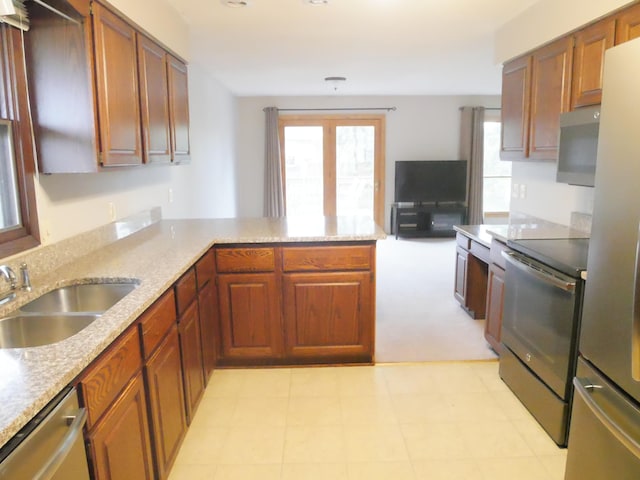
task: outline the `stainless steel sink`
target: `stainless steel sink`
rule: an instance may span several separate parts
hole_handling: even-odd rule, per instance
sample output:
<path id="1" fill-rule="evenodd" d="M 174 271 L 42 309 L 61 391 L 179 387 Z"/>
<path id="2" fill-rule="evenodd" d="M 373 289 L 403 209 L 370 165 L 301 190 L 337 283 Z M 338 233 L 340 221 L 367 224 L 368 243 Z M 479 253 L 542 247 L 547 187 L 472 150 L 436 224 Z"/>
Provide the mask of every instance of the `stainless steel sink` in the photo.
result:
<path id="1" fill-rule="evenodd" d="M 89 325 L 120 300 L 137 287 L 137 283 L 99 283 L 95 284 L 78 284 L 58 288 L 46 293 L 21 307 L 4 318 L 0 318 L 0 348 L 21 348 L 47 345 L 61 341 L 79 332 Z"/>
<path id="2" fill-rule="evenodd" d="M 78 312 L 103 313 L 137 287 L 135 283 L 100 283 L 98 284 L 81 284 L 62 287 L 51 291 L 26 304 L 20 308 L 20 312 L 39 313 L 55 313 Z"/>
<path id="3" fill-rule="evenodd" d="M 20 348 L 40 346 L 55 343 L 65 339 L 77 333 L 99 318 L 99 314 L 68 314 L 58 315 L 48 314 L 44 315 L 28 314 L 23 315 L 19 314 L 0 319 L 0 348 Z"/>

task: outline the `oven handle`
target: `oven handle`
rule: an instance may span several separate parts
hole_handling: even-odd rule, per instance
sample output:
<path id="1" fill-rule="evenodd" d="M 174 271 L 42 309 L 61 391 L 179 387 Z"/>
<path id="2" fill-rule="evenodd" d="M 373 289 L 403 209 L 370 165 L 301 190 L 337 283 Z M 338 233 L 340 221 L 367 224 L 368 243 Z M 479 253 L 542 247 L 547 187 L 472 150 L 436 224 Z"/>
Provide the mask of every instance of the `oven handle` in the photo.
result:
<path id="1" fill-rule="evenodd" d="M 570 293 L 575 293 L 576 283 L 575 281 L 568 281 L 554 275 L 550 272 L 538 267 L 536 264 L 535 268 L 532 263 L 527 261 L 525 257 L 514 252 L 502 250 L 501 254 L 504 259 L 517 268 L 524 272 L 532 275 L 546 283 Z"/>

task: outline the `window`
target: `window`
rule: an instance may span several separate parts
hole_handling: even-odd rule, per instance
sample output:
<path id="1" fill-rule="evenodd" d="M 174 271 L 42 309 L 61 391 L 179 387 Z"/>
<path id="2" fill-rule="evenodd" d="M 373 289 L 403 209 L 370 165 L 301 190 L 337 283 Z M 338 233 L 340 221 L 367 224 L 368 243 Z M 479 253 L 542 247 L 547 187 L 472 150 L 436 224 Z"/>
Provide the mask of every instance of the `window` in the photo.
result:
<path id="1" fill-rule="evenodd" d="M 500 161 L 500 146 L 501 132 L 500 111 L 485 111 L 484 134 L 483 191 L 483 211 L 485 218 L 488 216 L 497 216 L 508 213 L 510 208 L 511 188 L 511 161 Z"/>
<path id="2" fill-rule="evenodd" d="M 22 32 L 3 23 L 0 27 L 0 110 L 0 258 L 8 256 L 33 247 L 39 244 L 34 183 L 35 167 L 31 128 L 29 118 Z"/>
<path id="3" fill-rule="evenodd" d="M 384 212 L 384 159 L 383 154 L 384 116 L 282 116 L 280 120 L 280 136 L 282 148 L 286 212 L 287 216 L 369 216 L 382 225 Z"/>

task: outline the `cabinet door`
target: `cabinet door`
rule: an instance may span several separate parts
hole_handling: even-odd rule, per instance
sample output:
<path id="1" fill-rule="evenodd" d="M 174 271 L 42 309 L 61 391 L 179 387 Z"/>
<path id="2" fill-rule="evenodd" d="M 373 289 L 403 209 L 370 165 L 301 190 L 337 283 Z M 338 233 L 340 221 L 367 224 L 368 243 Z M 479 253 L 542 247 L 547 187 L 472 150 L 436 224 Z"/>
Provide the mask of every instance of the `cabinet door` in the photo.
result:
<path id="1" fill-rule="evenodd" d="M 373 322 L 372 299 L 374 295 L 372 290 L 371 273 L 367 272 L 332 272 L 288 274 L 284 275 L 284 314 L 286 337 L 286 352 L 288 357 L 303 361 L 319 361 L 328 359 L 359 360 L 371 361 L 373 357 Z"/>
<path id="2" fill-rule="evenodd" d="M 263 274 L 224 274 L 218 276 L 218 291 L 220 322 L 222 337 L 222 349 L 221 356 L 223 360 L 236 359 L 271 359 L 281 357 L 283 344 L 278 283 L 275 274 L 271 273 Z"/>
<path id="3" fill-rule="evenodd" d="M 484 337 L 487 341 L 496 352 L 500 352 L 500 337 L 503 313 L 504 291 L 504 270 L 494 264 L 489 267 L 489 272 L 487 294 L 486 317 Z"/>
<path id="4" fill-rule="evenodd" d="M 142 163 L 141 121 L 140 112 L 135 30 L 123 20 L 106 9 L 97 2 L 93 2 L 93 13 L 98 110 L 100 137 L 100 147 L 101 165 L 106 166 L 137 165 Z"/>
<path id="5" fill-rule="evenodd" d="M 567 37 L 559 40 L 540 49 L 533 53 L 532 70 L 530 135 L 529 140 L 529 157 L 533 159 L 541 159 L 556 160 L 558 152 L 559 115 L 570 110 L 571 73 L 573 46 L 573 38 Z"/>
<path id="6" fill-rule="evenodd" d="M 145 163 L 171 163 L 171 142 L 169 112 L 168 77 L 167 72 L 167 55 L 164 49 L 146 37 L 138 34 L 138 57 L 140 88 L 140 99 Z"/>
<path id="7" fill-rule="evenodd" d="M 169 333 L 153 356 L 148 362 L 145 368 L 154 444 L 158 477 L 162 479 L 167 478 L 170 468 L 178 454 L 179 448 L 186 433 L 186 415 L 183 386 L 183 381 L 179 339 L 175 323 Z"/>
<path id="8" fill-rule="evenodd" d="M 182 361 L 187 418 L 187 423 L 190 424 L 198 404 L 204 392 L 205 384 L 204 376 L 200 324 L 197 305 L 195 301 L 186 311 L 179 321 L 179 331 Z"/>
<path id="9" fill-rule="evenodd" d="M 468 253 L 469 252 L 460 247 L 456 247 L 456 264 L 455 273 L 454 296 L 459 301 L 462 306 L 466 306 L 466 289 L 467 281 L 468 259 Z"/>
<path id="10" fill-rule="evenodd" d="M 502 104 L 501 108 L 502 124 L 500 158 L 506 160 L 523 159 L 528 156 L 529 128 L 529 116 L 531 84 L 531 56 L 525 56 L 504 64 L 502 78 Z"/>
<path id="11" fill-rule="evenodd" d="M 575 33 L 575 41 L 573 65 L 573 76 L 571 109 L 584 106 L 600 104 L 602 92 L 602 80 L 605 50 L 614 46 L 615 26 L 615 18 L 603 20 Z"/>
<path id="12" fill-rule="evenodd" d="M 216 365 L 218 331 L 217 327 L 218 323 L 216 294 L 215 283 L 211 280 L 199 293 L 198 300 L 201 328 L 203 359 L 205 378 L 208 381 Z"/>
<path id="13" fill-rule="evenodd" d="M 133 479 L 142 480 L 154 478 L 147 412 L 142 374 L 140 372 L 130 383 L 115 403 L 88 436 L 89 448 L 93 462 L 93 469 L 95 480 L 129 480 Z"/>
<path id="14" fill-rule="evenodd" d="M 173 161 L 177 163 L 189 161 L 190 157 L 189 124 L 188 87 L 187 66 L 179 60 L 169 55 L 168 57 L 169 77 L 169 89 L 170 115 L 172 138 L 172 147 Z"/>
<path id="15" fill-rule="evenodd" d="M 640 4 L 636 4 L 620 12 L 616 17 L 616 27 L 615 44 L 617 45 L 639 37 L 640 37 Z"/>

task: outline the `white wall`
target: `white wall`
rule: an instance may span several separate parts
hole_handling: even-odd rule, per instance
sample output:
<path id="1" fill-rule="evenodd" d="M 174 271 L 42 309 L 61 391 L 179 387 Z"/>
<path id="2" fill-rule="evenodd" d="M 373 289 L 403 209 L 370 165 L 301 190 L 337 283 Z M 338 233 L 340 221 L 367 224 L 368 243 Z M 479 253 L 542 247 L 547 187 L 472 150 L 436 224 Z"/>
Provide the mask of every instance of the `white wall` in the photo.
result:
<path id="1" fill-rule="evenodd" d="M 234 142 L 235 97 L 226 89 L 196 64 L 190 64 L 189 70 L 190 136 L 192 152 L 191 164 L 174 166 L 149 166 L 96 174 L 40 175 L 36 187 L 39 219 L 43 244 L 51 243 L 110 222 L 109 203 L 114 203 L 117 219 L 159 205 L 167 218 L 226 217 L 236 215 L 234 168 L 235 157 Z M 129 2 L 121 0 L 112 3 L 140 25 L 186 58 L 187 30 L 170 7 L 156 0 Z M 173 193 L 174 202 L 169 204 L 169 188 Z"/>
<path id="2" fill-rule="evenodd" d="M 591 214 L 593 209 L 593 188 L 567 185 L 555 182 L 556 170 L 556 162 L 513 162 L 512 177 L 512 185 L 525 185 L 525 198 L 511 198 L 511 212 L 522 212 L 533 216 L 564 225 L 570 225 L 572 211 Z"/>
<path id="3" fill-rule="evenodd" d="M 388 231 L 390 205 L 393 201 L 395 160 L 419 160 L 458 159 L 460 119 L 459 107 L 467 105 L 493 107 L 500 106 L 500 98 L 496 96 L 407 96 L 377 97 L 334 97 L 238 97 L 238 114 L 237 165 L 238 185 L 243 186 L 238 191 L 238 212 L 240 216 L 262 216 L 264 161 L 264 107 L 273 106 L 280 108 L 298 108 L 397 107 L 396 111 L 386 112 L 386 152 L 385 227 Z"/>
<path id="4" fill-rule="evenodd" d="M 540 0 L 515 18 L 501 27 L 496 33 L 495 40 L 495 55 L 496 63 L 500 63 L 524 53 L 580 27 L 619 8 L 632 2 L 628 0 Z"/>

